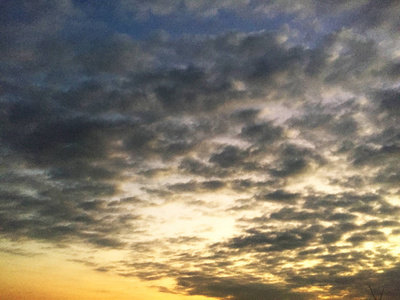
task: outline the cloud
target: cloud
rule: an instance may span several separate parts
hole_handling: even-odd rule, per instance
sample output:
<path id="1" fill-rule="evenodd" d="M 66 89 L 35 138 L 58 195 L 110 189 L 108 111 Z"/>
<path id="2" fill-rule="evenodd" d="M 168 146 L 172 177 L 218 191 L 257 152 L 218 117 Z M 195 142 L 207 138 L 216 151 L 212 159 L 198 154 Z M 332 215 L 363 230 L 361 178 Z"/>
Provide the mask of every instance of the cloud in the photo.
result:
<path id="1" fill-rule="evenodd" d="M 259 232 L 255 232 L 245 236 L 233 238 L 229 243 L 228 241 L 228 247 L 235 249 L 236 248 L 240 249 L 245 248 L 252 248 L 257 251 L 263 252 L 274 251 L 280 251 L 284 250 L 293 249 L 306 246 L 313 238 L 314 234 L 306 229 L 302 230 L 292 229 L 294 230 L 288 230 L 284 232 L 278 232 L 274 231 L 265 233 Z"/>
<path id="2" fill-rule="evenodd" d="M 151 64 L 152 57 L 142 50 L 140 46 L 136 43 L 127 35 L 119 35 L 115 34 L 108 38 L 92 44 L 90 49 L 79 57 L 77 59 L 88 74 L 92 74 L 97 75 L 102 73 L 121 74 L 127 73 L 133 71 L 137 72 L 148 69 Z"/>
<path id="3" fill-rule="evenodd" d="M 236 147 L 232 146 L 226 146 L 221 152 L 213 154 L 210 159 L 209 161 L 218 165 L 223 168 L 230 168 L 236 166 L 242 162 L 245 158 L 246 156 L 246 152 Z"/>
<path id="4" fill-rule="evenodd" d="M 291 292 L 278 284 L 269 284 L 255 283 L 248 280 L 244 282 L 237 278 L 221 278 L 200 274 L 178 277 L 178 288 L 185 291 L 190 295 L 202 295 L 210 297 L 224 298 L 228 297 L 235 300 L 254 299 L 274 299 L 278 298 L 283 299 L 305 299 L 305 296 L 300 293 Z"/>
<path id="5" fill-rule="evenodd" d="M 300 194 L 298 193 L 290 193 L 283 190 L 276 190 L 276 191 L 269 193 L 261 197 L 262 200 L 269 201 L 273 201 L 291 203 L 295 202 L 300 196 Z"/>
<path id="6" fill-rule="evenodd" d="M 295 209 L 289 208 L 283 208 L 279 211 L 271 214 L 270 217 L 271 219 L 282 220 L 292 220 L 305 221 L 303 222 L 321 219 L 324 215 L 321 213 L 316 212 L 298 211 L 293 210 Z M 297 198 L 296 194 L 289 194 L 289 198 L 291 196 L 295 199 Z M 289 203 L 291 202 L 290 200 Z"/>
<path id="7" fill-rule="evenodd" d="M 357 245 L 363 242 L 372 241 L 385 241 L 386 239 L 384 233 L 380 231 L 372 230 L 373 231 L 369 231 L 364 234 L 355 234 L 345 240 L 348 241 L 355 245 Z"/>
<path id="8" fill-rule="evenodd" d="M 256 141 L 260 143 L 269 143 L 274 141 L 280 138 L 282 133 L 282 129 L 279 127 L 275 127 L 270 124 L 266 123 L 262 124 L 256 124 L 252 125 L 242 128 L 241 132 L 241 136 L 252 141 Z"/>
<path id="9" fill-rule="evenodd" d="M 398 113 L 399 107 L 400 107 L 399 103 L 400 99 L 400 92 L 396 90 L 384 90 L 379 92 L 378 92 L 375 98 L 380 104 L 380 108 L 384 111 L 386 112 L 390 115 Z"/>
<path id="10" fill-rule="evenodd" d="M 145 280 L 171 279 L 177 286 L 159 287 L 161 292 L 235 299 L 312 299 L 317 297 L 351 299 L 364 295 L 355 286 L 367 279 L 388 285 L 388 299 L 396 299 L 396 289 L 392 276 L 398 276 L 397 244 L 395 240 L 399 230 L 397 202 L 399 177 L 398 73 L 398 7 L 394 1 L 300 1 L 295 5 L 286 1 L 170 1 L 108 1 L 100 6 L 68 0 L 56 2 L 40 1 L 35 4 L 25 1 L 3 3 L 0 32 L 6 42 L 0 46 L 2 75 L 0 83 L 0 235 L 15 242 L 16 248 L 3 251 L 26 255 L 19 247 L 26 241 L 39 241 L 53 247 L 80 245 L 95 256 L 81 260 L 97 271 L 136 277 Z M 110 250 L 130 254 L 120 260 L 98 263 L 97 253 Z M 221 26 L 203 31 L 197 26 L 208 22 Z"/>

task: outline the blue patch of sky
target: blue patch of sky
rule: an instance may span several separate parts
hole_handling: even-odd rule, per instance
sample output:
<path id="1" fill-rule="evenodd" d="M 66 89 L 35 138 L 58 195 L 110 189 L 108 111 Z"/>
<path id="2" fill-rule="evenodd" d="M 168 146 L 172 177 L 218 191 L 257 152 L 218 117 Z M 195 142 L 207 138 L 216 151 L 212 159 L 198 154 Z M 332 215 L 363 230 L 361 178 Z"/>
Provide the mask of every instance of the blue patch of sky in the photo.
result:
<path id="1" fill-rule="evenodd" d="M 217 15 L 209 17 L 203 17 L 196 16 L 189 12 L 180 11 L 174 14 L 166 15 L 155 15 L 150 13 L 144 20 L 138 20 L 133 17 L 122 17 L 116 12 L 116 8 L 111 1 L 106 1 L 101 4 L 94 6 L 83 0 L 74 0 L 75 4 L 81 8 L 89 19 L 96 22 L 103 23 L 110 31 L 128 34 L 134 38 L 140 40 L 147 39 L 155 33 L 161 30 L 168 33 L 173 38 L 177 38 L 183 35 L 202 35 L 217 34 L 229 31 L 252 32 L 257 32 L 263 30 L 277 30 L 284 24 L 290 20 L 290 16 L 284 15 L 279 15 L 273 18 L 268 18 L 265 16 L 258 16 L 253 18 L 243 17 L 232 11 L 226 10 L 220 10 Z"/>
<path id="2" fill-rule="evenodd" d="M 5 9 L 0 13 L 0 22 L 2 25 L 6 25 L 6 26 L 13 23 L 27 23 L 27 24 L 31 23 L 34 19 L 34 14 L 32 14 L 29 10 L 21 8 L 20 5 L 16 4 L 12 5 L 2 5 L 5 6 L 1 8 Z"/>

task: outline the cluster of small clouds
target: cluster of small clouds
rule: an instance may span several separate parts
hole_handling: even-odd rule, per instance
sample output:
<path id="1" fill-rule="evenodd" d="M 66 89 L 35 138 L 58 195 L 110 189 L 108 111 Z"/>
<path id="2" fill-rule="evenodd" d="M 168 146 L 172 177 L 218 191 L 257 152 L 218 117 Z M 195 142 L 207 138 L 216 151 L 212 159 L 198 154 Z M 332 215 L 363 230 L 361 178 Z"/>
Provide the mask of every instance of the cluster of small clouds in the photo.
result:
<path id="1" fill-rule="evenodd" d="M 400 149 L 400 60 L 394 37 L 399 40 L 398 19 L 400 8 L 397 1 L 297 1 L 295 6 L 291 1 L 167 1 L 107 1 L 106 8 L 96 7 L 82 1 L 24 1 L 3 2 L 0 30 L 4 42 L 0 47 L 1 59 L 0 104 L 0 234 L 12 240 L 40 240 L 59 247 L 74 243 L 100 248 L 128 250 L 138 258 L 106 264 L 94 264 L 98 270 L 149 280 L 169 277 L 176 280 L 175 290 L 160 287 L 160 291 L 229 299 L 313 299 L 319 295 L 355 299 L 365 293 L 357 287 L 366 281 L 387 286 L 386 299 L 395 299 L 398 292 L 394 279 L 400 276 L 397 244 L 400 233 L 399 213 Z M 155 17 L 215 18 L 226 10 L 248 22 L 257 17 L 285 19 L 287 24 L 277 31 L 244 32 L 237 28 L 214 35 L 185 35 L 174 37 L 160 31 L 141 41 L 120 32 L 104 21 L 93 18 L 93 11 L 108 9 L 117 17 L 133 15 L 136 22 L 145 24 Z M 169 205 L 182 205 L 190 215 L 175 215 L 188 223 L 197 216 L 208 218 L 228 217 L 235 221 L 234 233 L 207 241 L 207 229 L 176 237 L 160 228 L 173 221 L 157 213 Z M 302 37 L 293 25 L 304 23 L 304 33 L 313 25 L 312 38 Z"/>

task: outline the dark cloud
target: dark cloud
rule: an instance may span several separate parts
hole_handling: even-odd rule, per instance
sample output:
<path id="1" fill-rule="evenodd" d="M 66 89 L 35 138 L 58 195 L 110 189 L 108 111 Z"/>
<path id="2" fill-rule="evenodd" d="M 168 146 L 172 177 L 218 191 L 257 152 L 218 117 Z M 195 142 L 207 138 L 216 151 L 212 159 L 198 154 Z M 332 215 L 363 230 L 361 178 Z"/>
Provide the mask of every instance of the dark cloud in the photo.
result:
<path id="1" fill-rule="evenodd" d="M 178 289 L 185 291 L 190 295 L 202 295 L 210 297 L 224 298 L 228 297 L 235 300 L 254 299 L 306 299 L 305 295 L 288 290 L 278 284 L 267 284 L 251 282 L 250 280 L 243 281 L 238 278 L 220 278 L 199 273 L 178 277 Z"/>
<path id="2" fill-rule="evenodd" d="M 359 194 L 355 193 L 328 194 L 325 194 L 308 196 L 304 205 L 304 207 L 309 209 L 326 208 L 331 209 L 341 207 L 357 207 L 365 205 L 370 205 L 374 203 L 377 203 L 382 201 L 380 194 Z"/>
<path id="3" fill-rule="evenodd" d="M 254 122 L 254 120 L 259 113 L 260 111 L 256 109 L 244 109 L 233 113 L 232 116 L 234 118 L 244 122 Z"/>
<path id="4" fill-rule="evenodd" d="M 400 151 L 400 147 L 396 145 L 379 146 L 373 145 L 361 145 L 355 149 L 353 157 L 354 157 L 353 164 L 358 165 L 385 163 L 389 162 L 393 160 L 393 156 L 396 157 Z"/>
<path id="5" fill-rule="evenodd" d="M 90 237 L 87 241 L 90 243 L 94 244 L 95 246 L 112 248 L 115 249 L 122 248 L 126 243 L 118 239 L 112 238 L 95 237 L 97 236 L 93 237 Z"/>
<path id="6" fill-rule="evenodd" d="M 306 169 L 307 165 L 307 161 L 303 158 L 288 158 L 283 161 L 276 169 L 273 169 L 269 172 L 274 176 L 279 177 L 283 177 L 283 178 L 301 173 L 302 172 Z"/>
<path id="7" fill-rule="evenodd" d="M 221 152 L 213 154 L 210 159 L 209 162 L 214 163 L 223 168 L 231 168 L 237 166 L 243 162 L 247 155 L 247 152 L 240 149 L 240 148 L 233 146 L 226 146 Z"/>
<path id="8" fill-rule="evenodd" d="M 233 238 L 228 244 L 229 248 L 237 249 L 241 249 L 245 248 L 250 251 L 250 249 L 262 252 L 277 251 L 290 250 L 300 248 L 307 246 L 314 237 L 313 231 L 308 229 L 314 229 L 309 227 L 309 228 L 302 230 L 294 229 L 281 232 L 274 231 L 270 232 L 255 232 L 245 236 L 237 237 Z"/>
<path id="9" fill-rule="evenodd" d="M 137 72 L 147 69 L 151 62 L 151 56 L 145 53 L 138 44 L 133 41 L 128 35 L 113 35 L 108 39 L 99 41 L 91 44 L 87 52 L 77 58 L 78 62 L 81 63 L 87 73 L 91 75 L 97 75 L 101 73 L 121 74 L 133 71 Z"/>
<path id="10" fill-rule="evenodd" d="M 356 219 L 356 215 L 345 213 L 336 213 L 332 215 L 331 215 L 328 220 L 335 221 L 345 221 L 352 220 Z"/>
<path id="11" fill-rule="evenodd" d="M 400 108 L 400 91 L 396 90 L 385 90 L 378 92 L 375 97 L 376 101 L 380 104 L 380 108 L 384 111 L 388 113 L 390 115 L 394 116 L 398 115 Z"/>
<path id="12" fill-rule="evenodd" d="M 372 220 L 374 221 L 369 221 L 363 224 L 362 226 L 365 228 L 377 228 L 392 227 L 396 227 L 400 225 L 400 223 L 396 221 L 389 221 L 391 220 L 384 221 Z"/>
<path id="13" fill-rule="evenodd" d="M 280 138 L 282 134 L 282 129 L 279 127 L 275 127 L 268 123 L 263 123 L 265 124 L 256 124 L 245 127 L 242 129 L 241 134 L 244 138 L 261 143 L 270 143 Z"/>
<path id="14" fill-rule="evenodd" d="M 270 169 L 270 174 L 274 176 L 284 178 L 301 174 L 307 171 L 311 161 L 320 164 L 324 164 L 325 162 L 323 157 L 316 152 L 311 149 L 300 147 L 296 145 L 292 144 L 284 144 L 281 146 L 280 157 L 276 162 L 276 167 Z"/>
<path id="15" fill-rule="evenodd" d="M 205 189 L 210 190 L 216 190 L 221 188 L 224 187 L 225 183 L 223 181 L 217 180 L 209 180 L 211 181 L 206 181 L 202 183 L 202 185 Z"/>
<path id="16" fill-rule="evenodd" d="M 287 220 L 287 221 L 291 220 L 304 221 L 304 222 L 321 219 L 324 215 L 323 213 L 315 212 L 301 211 L 297 211 L 292 208 L 284 208 L 279 211 L 270 215 L 271 220 L 272 219 L 281 220 Z M 288 194 L 290 198 L 291 196 L 294 200 L 295 199 L 297 198 L 296 194 Z M 287 199 L 284 199 L 283 202 L 287 202 Z M 271 198 L 267 195 L 267 200 Z M 277 191 L 272 194 L 275 194 L 280 191 Z M 278 202 L 281 200 L 277 200 Z M 290 204 L 290 199 L 289 201 Z"/>
<path id="17" fill-rule="evenodd" d="M 273 201 L 287 203 L 292 203 L 299 199 L 300 195 L 299 193 L 293 193 L 287 192 L 283 190 L 276 190 L 276 191 L 263 195 L 260 199 L 268 201 Z"/>
<path id="18" fill-rule="evenodd" d="M 178 183 L 168 186 L 168 190 L 169 189 L 175 192 L 192 192 L 211 191 L 215 191 L 224 187 L 225 186 L 225 182 L 220 180 L 208 180 L 210 181 L 199 182 L 191 181 L 183 183 Z"/>
<path id="19" fill-rule="evenodd" d="M 189 173 L 192 174 L 204 176 L 206 177 L 211 176 L 218 172 L 223 174 L 226 172 L 217 170 L 211 166 L 210 166 L 199 160 L 188 157 L 188 158 L 183 159 L 179 167 L 184 171 Z"/>
<path id="20" fill-rule="evenodd" d="M 352 243 L 356 245 L 360 244 L 364 242 L 373 241 L 378 241 L 383 242 L 381 241 L 386 241 L 386 238 L 384 233 L 380 231 L 376 230 L 372 230 L 365 232 L 362 234 L 355 234 L 345 240 Z"/>

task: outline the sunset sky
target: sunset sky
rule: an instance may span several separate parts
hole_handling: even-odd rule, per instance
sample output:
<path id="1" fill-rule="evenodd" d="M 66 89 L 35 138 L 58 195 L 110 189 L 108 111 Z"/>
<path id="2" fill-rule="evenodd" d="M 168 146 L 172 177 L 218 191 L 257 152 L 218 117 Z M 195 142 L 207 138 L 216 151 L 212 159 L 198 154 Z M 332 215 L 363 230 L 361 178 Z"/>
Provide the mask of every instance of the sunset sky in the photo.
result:
<path id="1" fill-rule="evenodd" d="M 59 300 L 101 299 L 162 300 L 266 300 L 369 299 L 369 285 L 378 296 L 384 287 L 383 300 L 400 299 L 400 3 L 396 0 L 115 0 L 94 1 L 74 0 L 9 0 L 0 5 L 0 299 Z"/>

